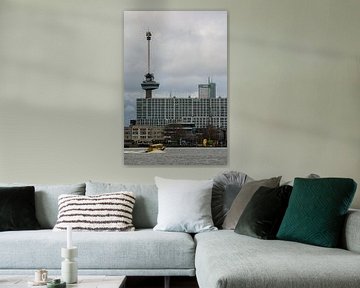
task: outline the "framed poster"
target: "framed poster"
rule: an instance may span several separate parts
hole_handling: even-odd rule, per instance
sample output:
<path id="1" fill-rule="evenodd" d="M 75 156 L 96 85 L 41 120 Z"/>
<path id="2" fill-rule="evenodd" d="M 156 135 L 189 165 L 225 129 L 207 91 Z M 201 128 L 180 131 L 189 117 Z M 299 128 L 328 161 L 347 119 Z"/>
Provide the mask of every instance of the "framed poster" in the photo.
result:
<path id="1" fill-rule="evenodd" d="M 228 114 L 227 71 L 227 11 L 124 11 L 124 18 L 124 165 L 226 165 L 228 156 L 227 141 Z"/>

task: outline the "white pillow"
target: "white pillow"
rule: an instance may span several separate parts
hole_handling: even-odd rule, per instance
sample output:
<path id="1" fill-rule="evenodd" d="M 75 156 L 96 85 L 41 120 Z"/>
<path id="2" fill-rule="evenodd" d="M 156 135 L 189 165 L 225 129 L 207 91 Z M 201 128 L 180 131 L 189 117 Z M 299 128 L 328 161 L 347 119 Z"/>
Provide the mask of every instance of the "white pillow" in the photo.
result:
<path id="1" fill-rule="evenodd" d="M 217 230 L 213 222 L 211 212 L 211 204 L 213 180 L 178 180 L 155 177 L 155 182 L 158 189 L 158 211 L 157 224 L 154 228 L 154 230 L 183 232 L 194 233 Z"/>

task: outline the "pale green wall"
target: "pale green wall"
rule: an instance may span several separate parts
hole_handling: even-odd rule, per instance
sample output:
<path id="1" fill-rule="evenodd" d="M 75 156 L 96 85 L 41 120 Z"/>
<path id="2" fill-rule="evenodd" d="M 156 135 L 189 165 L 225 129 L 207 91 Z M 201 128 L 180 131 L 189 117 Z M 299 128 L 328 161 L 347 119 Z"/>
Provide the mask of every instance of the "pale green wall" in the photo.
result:
<path id="1" fill-rule="evenodd" d="M 325 176 L 350 176 L 360 183 L 360 1 L 317 0 L 307 1 L 255 0 L 211 1 L 187 0 L 159 1 L 31 0 L 0 0 L 0 182 L 27 182 L 68 183 L 84 181 L 89 179 L 105 181 L 152 182 L 155 175 L 180 178 L 208 178 L 223 170 L 241 170 L 256 178 L 283 175 L 284 179 L 315 173 Z M 149 168 L 125 167 L 122 160 L 123 118 L 123 39 L 123 10 L 227 10 L 229 17 L 229 49 L 230 153 L 228 167 L 153 167 Z M 353 206 L 360 207 L 360 195 Z"/>

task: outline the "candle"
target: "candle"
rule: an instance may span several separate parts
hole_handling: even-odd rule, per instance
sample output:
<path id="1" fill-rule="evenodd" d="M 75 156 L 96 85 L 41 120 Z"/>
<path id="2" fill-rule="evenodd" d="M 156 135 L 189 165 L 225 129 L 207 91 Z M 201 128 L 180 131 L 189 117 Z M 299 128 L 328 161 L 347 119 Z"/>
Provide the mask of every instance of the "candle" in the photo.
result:
<path id="1" fill-rule="evenodd" d="M 68 249 L 72 248 L 72 226 L 68 225 L 70 226 L 67 226 L 67 247 Z"/>

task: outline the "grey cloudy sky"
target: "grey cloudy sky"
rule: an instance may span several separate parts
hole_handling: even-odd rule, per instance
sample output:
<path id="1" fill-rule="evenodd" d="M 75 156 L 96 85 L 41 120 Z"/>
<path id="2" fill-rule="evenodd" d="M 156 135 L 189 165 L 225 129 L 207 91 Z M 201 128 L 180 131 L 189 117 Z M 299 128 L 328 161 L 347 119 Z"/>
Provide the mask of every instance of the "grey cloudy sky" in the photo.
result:
<path id="1" fill-rule="evenodd" d="M 198 84 L 207 83 L 209 76 L 217 86 L 217 96 L 227 97 L 227 11 L 124 11 L 124 63 L 125 125 L 128 125 L 130 119 L 136 119 L 136 98 L 144 98 L 145 91 L 141 89 L 141 84 L 147 71 L 147 43 L 145 35 L 146 31 L 150 30 L 152 34 L 151 47 L 151 72 L 154 73 L 155 79 L 160 85 L 159 89 L 153 91 L 153 97 L 169 97 L 170 95 L 178 97 L 198 97 Z"/>

